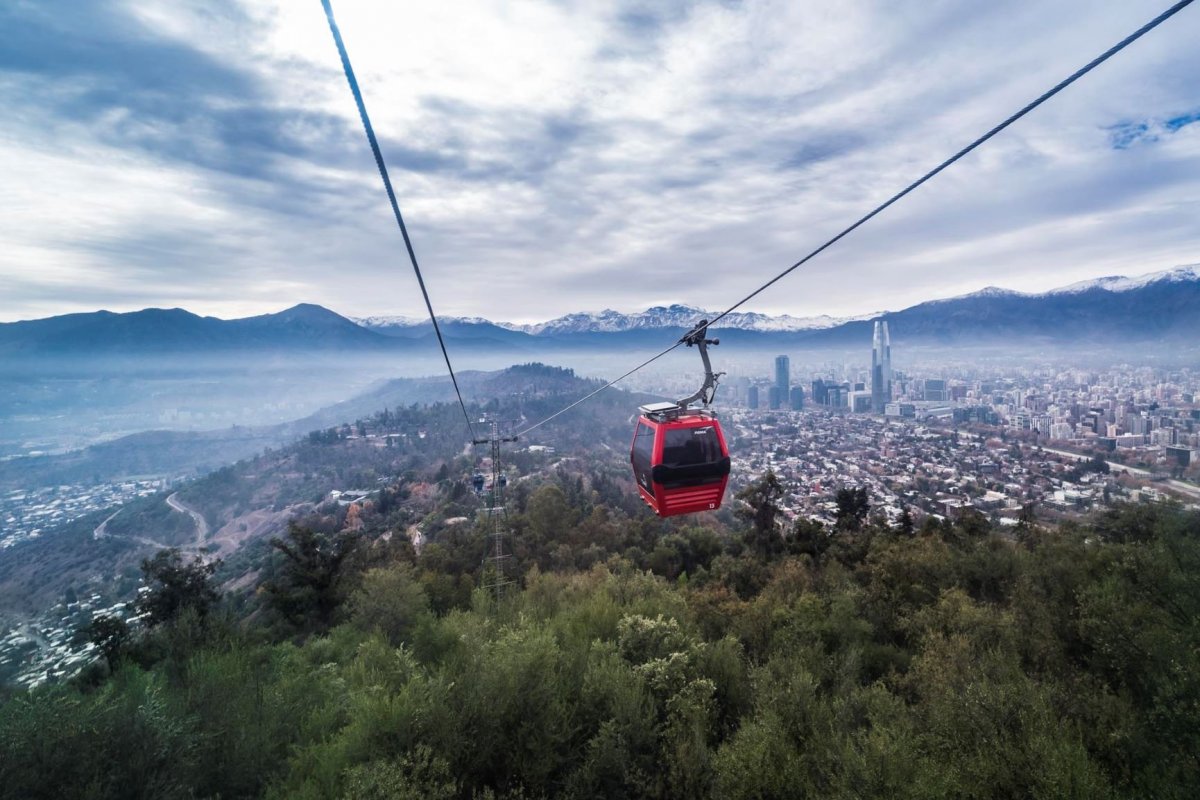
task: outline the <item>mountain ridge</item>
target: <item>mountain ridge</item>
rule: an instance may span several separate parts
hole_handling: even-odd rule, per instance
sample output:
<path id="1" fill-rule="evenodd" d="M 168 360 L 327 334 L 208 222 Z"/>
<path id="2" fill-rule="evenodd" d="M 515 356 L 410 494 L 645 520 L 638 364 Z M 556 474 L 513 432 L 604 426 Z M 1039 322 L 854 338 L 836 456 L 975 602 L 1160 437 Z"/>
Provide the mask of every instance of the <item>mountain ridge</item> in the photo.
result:
<path id="1" fill-rule="evenodd" d="M 0 356 L 22 356 L 151 354 L 208 351 L 279 350 L 385 350 L 395 348 L 394 340 L 358 325 L 322 306 L 302 303 L 279 312 L 231 320 L 198 315 L 180 308 L 165 309 L 151 308 L 119 314 L 105 310 L 9 323 L 0 323 Z"/>
<path id="2" fill-rule="evenodd" d="M 1160 284 L 1200 284 L 1200 263 L 1131 277 L 1109 276 L 1077 282 L 1043 292 L 1031 293 L 994 286 L 956 296 L 931 300 L 896 311 L 883 311 L 840 317 L 822 315 L 813 317 L 773 316 L 752 312 L 732 312 L 720 320 L 719 328 L 766 333 L 798 334 L 836 329 L 852 323 L 897 318 L 914 309 L 926 306 L 950 304 L 987 298 L 1006 298 L 1039 299 L 1083 294 L 1092 291 L 1119 293 L 1139 290 Z M 656 306 L 628 314 L 609 309 L 598 312 L 574 312 L 541 323 L 518 324 L 475 317 L 438 317 L 441 325 L 477 325 L 525 333 L 538 338 L 578 334 L 617 333 L 641 330 L 670 329 L 690 329 L 698 320 L 715 318 L 719 313 L 684 304 L 673 304 L 668 306 Z M 366 328 L 395 335 L 399 332 L 432 327 L 427 319 L 404 317 L 371 316 L 351 319 Z"/>
<path id="3" fill-rule="evenodd" d="M 903 309 L 845 318 L 776 316 L 738 311 L 725 316 L 713 330 L 737 343 L 810 347 L 838 346 L 863 340 L 875 320 L 888 320 L 893 341 L 929 341 L 936 344 L 1033 339 L 1050 343 L 1171 341 L 1196 346 L 1200 329 L 1200 264 L 1131 277 L 1111 276 L 1075 283 L 1043 293 L 1023 293 L 994 286 L 956 297 L 932 300 Z M 179 308 L 116 313 L 107 310 L 0 324 L 0 361 L 51 359 L 56 356 L 94 357 L 113 356 L 138 357 L 271 352 L 299 354 L 322 353 L 390 354 L 429 345 L 434 335 L 429 321 L 386 317 L 348 318 L 317 304 L 301 303 L 279 312 L 229 320 L 200 316 Z M 598 313 L 578 312 L 523 327 L 476 317 L 438 319 L 444 336 L 465 352 L 501 351 L 532 354 L 576 349 L 656 346 L 667 334 L 677 338 L 701 319 L 714 319 L 718 314 L 682 303 L 626 314 L 609 309 Z"/>
<path id="4" fill-rule="evenodd" d="M 439 317 L 439 324 L 487 325 L 539 337 L 578 333 L 609 333 L 637 330 L 672 328 L 690 329 L 699 319 L 715 317 L 718 313 L 683 304 L 674 304 L 667 306 L 653 306 L 643 311 L 626 314 L 610 309 L 594 312 L 575 312 L 540 323 L 524 324 L 488 320 L 480 317 Z M 844 323 L 878 316 L 882 312 L 844 317 L 821 315 L 813 317 L 774 316 L 753 312 L 732 312 L 721 320 L 721 327 L 768 332 L 784 332 L 830 328 Z M 371 330 L 399 330 L 431 326 L 429 320 L 399 316 L 373 316 L 350 319 Z"/>

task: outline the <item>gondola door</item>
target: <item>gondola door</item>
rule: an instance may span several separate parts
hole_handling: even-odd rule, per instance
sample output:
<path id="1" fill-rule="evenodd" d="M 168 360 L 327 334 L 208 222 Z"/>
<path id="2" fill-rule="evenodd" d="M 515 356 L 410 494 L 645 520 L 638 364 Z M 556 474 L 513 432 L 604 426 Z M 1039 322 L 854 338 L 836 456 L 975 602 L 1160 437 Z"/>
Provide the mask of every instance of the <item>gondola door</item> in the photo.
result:
<path id="1" fill-rule="evenodd" d="M 653 481 L 653 466 L 656 455 L 656 425 L 642 416 L 636 428 L 631 450 L 631 461 L 639 492 L 645 501 L 657 512 L 658 508 Z"/>

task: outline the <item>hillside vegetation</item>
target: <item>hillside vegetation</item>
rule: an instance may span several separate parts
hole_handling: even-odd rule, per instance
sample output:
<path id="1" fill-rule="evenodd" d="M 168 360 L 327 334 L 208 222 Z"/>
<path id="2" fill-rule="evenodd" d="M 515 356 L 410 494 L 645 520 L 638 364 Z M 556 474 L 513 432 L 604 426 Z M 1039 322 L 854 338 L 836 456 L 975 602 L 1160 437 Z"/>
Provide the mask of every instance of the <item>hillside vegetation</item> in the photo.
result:
<path id="1" fill-rule="evenodd" d="M 218 532 L 214 548 L 272 507 L 292 523 L 246 539 L 219 563 L 168 549 L 142 561 L 141 628 L 98 615 L 78 633 L 97 645 L 98 660 L 68 684 L 9 694 L 0 703 L 0 798 L 388 798 L 1195 797 L 1200 777 L 1200 515 L 1172 505 L 1126 505 L 1085 521 L 1050 528 L 1026 513 L 1013 536 L 970 514 L 954 522 L 901 518 L 894 527 L 873 516 L 865 491 L 839 491 L 837 525 L 783 524 L 777 506 L 782 488 L 770 472 L 747 486 L 718 513 L 662 521 L 646 511 L 629 478 L 626 453 L 596 445 L 628 434 L 629 397 L 599 395 L 589 416 L 556 420 L 557 453 L 509 452 L 506 458 L 509 585 L 500 596 L 479 587 L 496 582 L 483 498 L 471 491 L 471 475 L 491 468 L 462 447 L 457 406 L 395 408 L 219 471 L 177 493 Z M 190 520 L 149 497 L 120 513 L 127 521 L 99 541 L 82 528 L 55 563 L 79 570 L 136 531 L 157 541 L 190 536 Z M 532 366 L 506 376 L 518 385 L 488 410 L 500 417 L 536 419 L 587 389 L 568 373 Z M 359 490 L 349 502 L 329 489 Z M 136 588 L 125 569 L 122 592 Z"/>
<path id="2" fill-rule="evenodd" d="M 1025 523 L 1016 542 L 999 538 L 981 518 L 893 530 L 849 513 L 836 531 L 802 524 L 779 537 L 761 509 L 772 502 L 767 479 L 749 488 L 744 514 L 668 528 L 656 519 L 608 506 L 603 473 L 562 471 L 517 495 L 511 519 L 522 577 L 502 600 L 476 588 L 487 543 L 483 526 L 448 527 L 417 556 L 407 542 L 380 536 L 389 513 L 374 506 L 318 512 L 275 542 L 257 592 L 216 602 L 170 581 L 192 570 L 185 560 L 147 565 L 153 596 L 171 598 L 142 637 L 106 636 L 105 658 L 73 684 L 10 696 L 0 708 L 0 797 L 356 797 L 1194 797 L 1200 775 L 1200 518 L 1172 506 L 1131 506 L 1055 532 Z"/>

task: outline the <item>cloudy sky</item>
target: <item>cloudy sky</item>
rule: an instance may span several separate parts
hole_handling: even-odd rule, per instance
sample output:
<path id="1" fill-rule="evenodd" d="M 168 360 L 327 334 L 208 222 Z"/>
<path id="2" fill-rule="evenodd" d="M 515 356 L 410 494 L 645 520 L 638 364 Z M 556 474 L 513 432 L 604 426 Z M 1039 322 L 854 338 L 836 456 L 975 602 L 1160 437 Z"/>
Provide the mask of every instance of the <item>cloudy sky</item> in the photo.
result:
<path id="1" fill-rule="evenodd" d="M 633 310 L 675 302 L 722 309 L 1167 7 L 1169 0 L 957 0 L 737 2 L 334 2 L 438 314 L 534 322 L 580 310 Z M 318 0 L 5 0 L 0 15 L 0 321 L 90 310 L 177 306 L 222 317 L 245 316 L 314 301 L 347 315 L 425 313 Z M 995 285 L 1032 292 L 1102 275 L 1146 273 L 1200 260 L 1200 9 L 1191 7 L 754 302 L 747 310 L 799 315 L 868 313 Z"/>

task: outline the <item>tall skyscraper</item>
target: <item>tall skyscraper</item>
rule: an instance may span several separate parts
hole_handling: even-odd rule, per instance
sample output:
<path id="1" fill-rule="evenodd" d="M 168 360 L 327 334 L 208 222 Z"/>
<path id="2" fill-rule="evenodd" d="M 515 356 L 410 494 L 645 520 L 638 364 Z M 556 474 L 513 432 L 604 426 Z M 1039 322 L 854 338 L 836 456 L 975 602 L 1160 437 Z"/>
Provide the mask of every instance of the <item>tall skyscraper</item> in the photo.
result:
<path id="1" fill-rule="evenodd" d="M 818 405 L 828 405 L 828 395 L 825 380 L 817 378 L 813 380 L 811 386 L 812 390 L 811 394 L 812 398 L 812 403 Z"/>
<path id="2" fill-rule="evenodd" d="M 747 407 L 751 409 L 757 409 L 759 406 L 759 387 L 751 385 L 747 391 Z"/>
<path id="3" fill-rule="evenodd" d="M 781 402 L 786 402 L 789 396 L 790 386 L 790 362 L 788 356 L 784 355 L 778 355 L 775 360 L 775 380 L 774 385 L 778 390 L 779 395 Z"/>
<path id="4" fill-rule="evenodd" d="M 872 412 L 884 414 L 886 404 L 891 401 L 891 382 L 892 378 L 891 367 L 890 340 L 887 321 L 875 321 L 874 325 L 873 338 L 871 385 Z"/>

